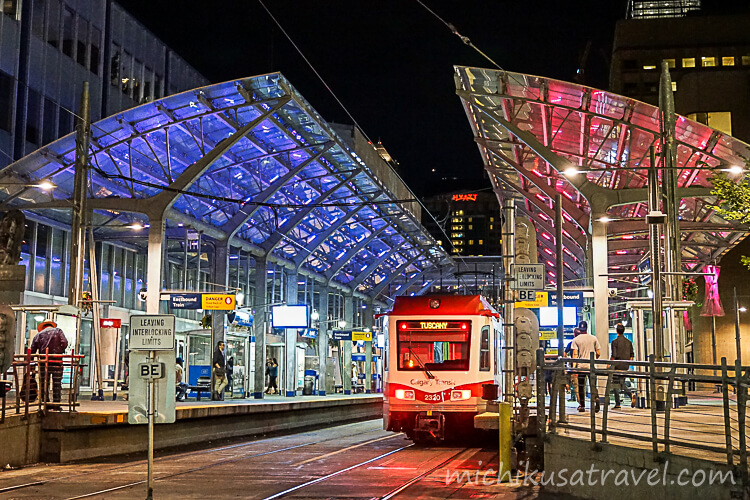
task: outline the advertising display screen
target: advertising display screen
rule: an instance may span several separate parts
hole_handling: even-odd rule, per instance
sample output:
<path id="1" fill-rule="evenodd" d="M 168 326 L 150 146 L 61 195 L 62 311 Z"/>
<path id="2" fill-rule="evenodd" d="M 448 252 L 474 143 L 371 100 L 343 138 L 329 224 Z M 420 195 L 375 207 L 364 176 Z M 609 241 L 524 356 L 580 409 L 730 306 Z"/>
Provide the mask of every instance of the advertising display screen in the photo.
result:
<path id="1" fill-rule="evenodd" d="M 558 320 L 558 313 L 556 307 L 541 307 L 539 310 L 539 322 L 540 326 L 557 326 Z M 563 307 L 563 322 L 564 326 L 573 326 L 577 325 L 576 307 Z"/>
<path id="2" fill-rule="evenodd" d="M 280 305 L 271 307 L 272 317 L 272 328 L 308 328 L 310 319 L 309 308 L 307 305 Z"/>

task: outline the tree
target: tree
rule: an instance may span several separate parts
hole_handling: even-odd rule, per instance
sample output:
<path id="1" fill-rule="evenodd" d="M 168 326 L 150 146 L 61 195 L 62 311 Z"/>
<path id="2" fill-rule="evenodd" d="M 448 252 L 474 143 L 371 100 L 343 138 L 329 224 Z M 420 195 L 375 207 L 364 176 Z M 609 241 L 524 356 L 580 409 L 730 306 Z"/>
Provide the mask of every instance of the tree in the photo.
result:
<path id="1" fill-rule="evenodd" d="M 716 211 L 716 213 L 729 221 L 737 221 L 742 224 L 746 224 L 750 223 L 750 183 L 747 177 L 739 181 L 730 178 L 724 174 L 718 174 L 711 178 L 713 188 L 711 192 L 716 198 L 716 203 L 710 207 Z M 741 263 L 750 269 L 750 257 L 746 256 L 741 256 Z"/>

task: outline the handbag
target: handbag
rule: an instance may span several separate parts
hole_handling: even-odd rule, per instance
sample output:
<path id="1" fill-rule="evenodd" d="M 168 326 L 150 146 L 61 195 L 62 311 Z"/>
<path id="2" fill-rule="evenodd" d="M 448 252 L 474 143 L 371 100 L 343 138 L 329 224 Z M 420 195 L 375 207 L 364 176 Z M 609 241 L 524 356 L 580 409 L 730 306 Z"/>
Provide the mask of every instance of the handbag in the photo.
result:
<path id="1" fill-rule="evenodd" d="M 216 368 L 215 367 L 214 372 L 217 378 L 224 378 L 226 375 L 226 370 L 223 368 Z"/>

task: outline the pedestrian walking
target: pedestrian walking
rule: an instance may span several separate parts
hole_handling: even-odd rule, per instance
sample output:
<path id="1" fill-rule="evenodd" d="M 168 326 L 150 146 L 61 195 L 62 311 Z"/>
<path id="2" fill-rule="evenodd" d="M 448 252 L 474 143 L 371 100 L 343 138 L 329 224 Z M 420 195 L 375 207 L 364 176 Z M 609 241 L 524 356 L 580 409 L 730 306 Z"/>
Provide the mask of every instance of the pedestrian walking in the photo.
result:
<path id="1" fill-rule="evenodd" d="M 587 323 L 583 320 L 579 325 L 579 330 L 581 330 L 581 334 L 574 338 L 571 344 L 572 350 L 572 357 L 587 361 L 584 363 L 577 363 L 578 370 L 589 368 L 588 360 L 592 351 L 597 359 L 600 357 L 600 345 L 596 337 L 587 333 Z M 598 392 L 596 384 L 592 382 L 591 374 L 587 372 L 578 372 L 578 399 L 579 403 L 578 412 L 585 412 L 586 386 L 586 379 L 588 378 L 590 387 L 591 399 L 594 404 L 595 412 L 599 412 L 600 406 Z"/>
<path id="2" fill-rule="evenodd" d="M 234 363 L 234 357 L 232 356 L 227 360 L 226 369 L 226 374 L 228 383 L 227 386 L 228 391 L 230 394 L 230 398 L 233 393 L 233 385 Z"/>
<path id="3" fill-rule="evenodd" d="M 633 360 L 634 355 L 633 343 L 624 336 L 625 327 L 621 323 L 616 325 L 617 336 L 613 341 L 611 345 L 611 360 L 620 361 L 617 363 L 613 363 L 612 366 L 616 371 L 625 371 L 629 370 L 630 365 L 627 361 Z M 615 397 L 615 404 L 614 409 L 621 409 L 620 398 L 620 390 L 622 389 L 631 400 L 631 405 L 634 406 L 630 389 L 625 386 L 625 375 L 613 375 L 613 390 Z"/>
<path id="4" fill-rule="evenodd" d="M 56 322 L 49 320 L 45 320 L 38 325 L 38 332 L 31 344 L 31 354 L 54 355 L 47 359 L 39 357 L 40 377 L 40 397 L 45 403 L 49 401 L 48 387 L 52 386 L 53 402 L 57 403 L 61 402 L 63 367 L 63 362 L 60 355 L 64 354 L 69 342 L 61 329 L 57 328 Z"/>
<path id="5" fill-rule="evenodd" d="M 214 390 L 212 394 L 212 399 L 217 401 L 224 400 L 224 389 L 227 384 L 226 368 L 225 345 L 224 341 L 218 341 L 216 350 L 214 354 L 212 362 L 214 381 Z"/>

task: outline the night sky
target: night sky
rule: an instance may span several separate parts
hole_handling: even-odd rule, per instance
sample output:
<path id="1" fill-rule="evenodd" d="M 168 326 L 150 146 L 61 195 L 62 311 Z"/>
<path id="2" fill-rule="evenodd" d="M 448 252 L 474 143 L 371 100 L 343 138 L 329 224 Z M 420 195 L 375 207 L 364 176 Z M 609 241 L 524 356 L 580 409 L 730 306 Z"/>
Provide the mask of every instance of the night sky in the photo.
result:
<path id="1" fill-rule="evenodd" d="M 400 173 L 412 190 L 420 196 L 463 188 L 489 187 L 471 130 L 454 88 L 453 65 L 492 66 L 415 0 L 264 0 L 265 4 L 373 141 L 380 141 L 400 164 Z M 579 1 L 423 0 L 425 4 L 454 26 L 504 69 L 573 81 L 587 43 L 591 42 L 584 75 L 586 84 L 605 89 L 615 21 L 624 18 L 627 0 Z M 352 122 L 256 0 L 149 0 L 122 0 L 118 2 L 213 83 L 276 71 L 281 71 L 328 122 Z"/>

